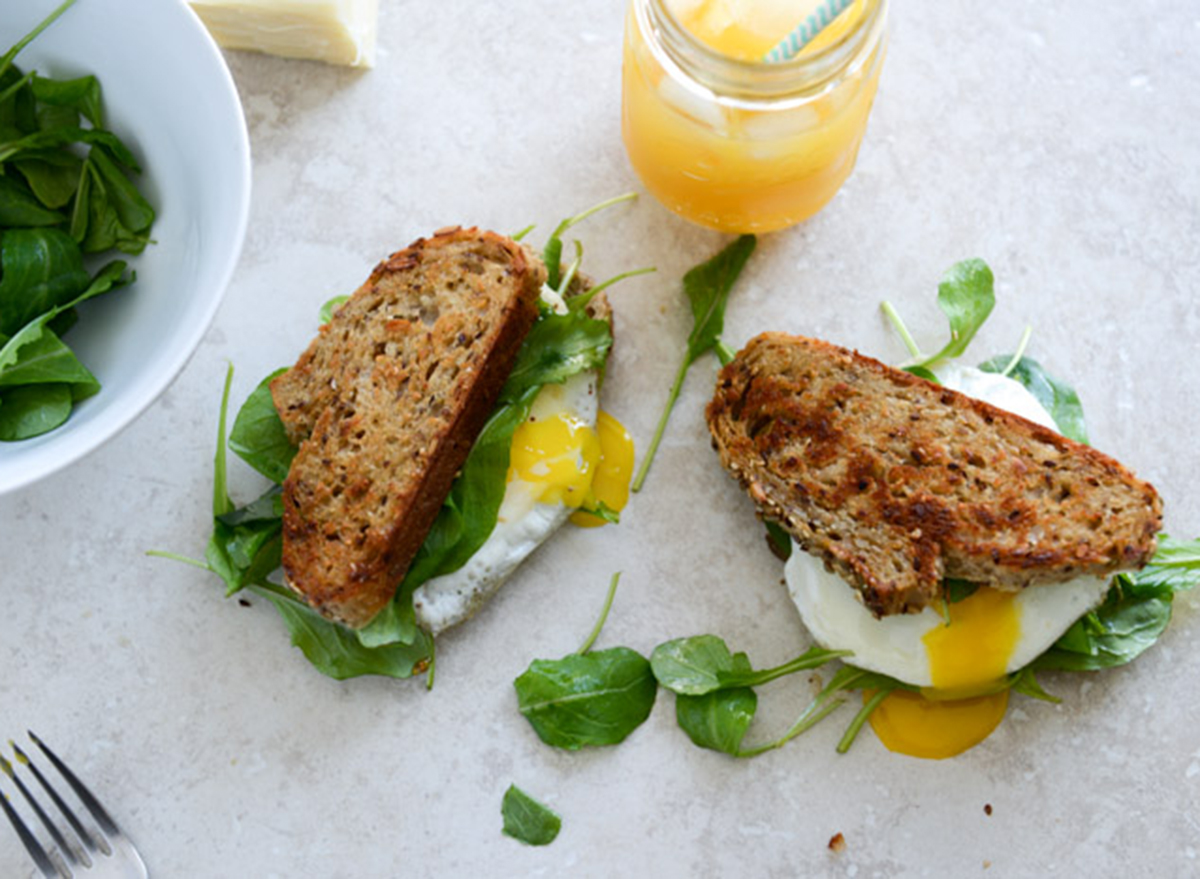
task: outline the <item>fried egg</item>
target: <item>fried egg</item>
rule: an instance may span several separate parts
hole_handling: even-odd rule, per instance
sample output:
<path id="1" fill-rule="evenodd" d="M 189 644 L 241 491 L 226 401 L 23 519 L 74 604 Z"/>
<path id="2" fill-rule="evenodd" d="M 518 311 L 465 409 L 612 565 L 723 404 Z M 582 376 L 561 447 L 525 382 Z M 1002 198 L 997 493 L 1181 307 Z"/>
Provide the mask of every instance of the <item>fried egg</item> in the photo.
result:
<path id="1" fill-rule="evenodd" d="M 814 640 L 826 648 L 854 651 L 847 662 L 921 688 L 921 692 L 893 691 L 871 715 L 872 726 L 887 748 L 903 753 L 932 759 L 953 756 L 985 739 L 1004 716 L 1009 690 L 996 691 L 1006 674 L 1019 670 L 1048 649 L 1074 622 L 1102 601 L 1109 586 L 1107 579 L 1087 577 L 1010 592 L 984 586 L 965 599 L 947 605 L 948 621 L 937 608 L 929 607 L 919 613 L 875 618 L 845 581 L 826 569 L 822 561 L 795 546 L 784 571 L 789 592 Z M 941 384 L 1056 430 L 1052 417 L 1023 385 L 1012 379 L 957 365 L 937 370 Z"/>
<path id="2" fill-rule="evenodd" d="M 497 590 L 526 557 L 568 519 L 586 527 L 603 524 L 603 520 L 586 512 L 601 503 L 616 512 L 625 506 L 633 463 L 633 439 L 614 417 L 598 408 L 598 374 L 592 370 L 574 375 L 561 384 L 545 385 L 539 392 L 525 421 L 514 431 L 506 487 L 495 528 L 480 549 L 457 571 L 429 580 L 413 593 L 417 624 L 435 636 L 472 615 Z"/>

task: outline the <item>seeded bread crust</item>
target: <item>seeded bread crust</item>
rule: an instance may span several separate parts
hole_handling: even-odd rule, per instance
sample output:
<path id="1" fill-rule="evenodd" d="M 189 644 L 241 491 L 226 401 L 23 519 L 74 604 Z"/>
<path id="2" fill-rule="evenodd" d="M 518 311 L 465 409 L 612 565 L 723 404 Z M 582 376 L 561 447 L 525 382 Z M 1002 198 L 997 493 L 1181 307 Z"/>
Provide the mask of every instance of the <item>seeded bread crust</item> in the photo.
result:
<path id="1" fill-rule="evenodd" d="M 1012 590 L 1087 575 L 1103 576 L 1144 565 L 1153 553 L 1161 521 L 1161 502 L 1155 490 L 1111 458 L 1023 418 L 843 348 L 804 337 L 767 333 L 754 338 L 721 373 L 706 415 L 714 445 L 725 468 L 748 490 L 763 517 L 780 523 L 798 543 L 858 589 L 865 604 L 876 616 L 919 611 L 938 596 L 943 578 L 957 578 Z"/>
<path id="2" fill-rule="evenodd" d="M 290 438 L 300 446 L 283 487 L 283 568 L 287 584 L 324 616 L 354 628 L 364 626 L 390 600 L 433 523 L 456 474 L 492 410 L 522 343 L 537 315 L 537 301 L 546 269 L 527 248 L 494 233 L 458 227 L 439 231 L 390 256 L 333 316 L 292 368 L 271 383 L 272 397 Z"/>

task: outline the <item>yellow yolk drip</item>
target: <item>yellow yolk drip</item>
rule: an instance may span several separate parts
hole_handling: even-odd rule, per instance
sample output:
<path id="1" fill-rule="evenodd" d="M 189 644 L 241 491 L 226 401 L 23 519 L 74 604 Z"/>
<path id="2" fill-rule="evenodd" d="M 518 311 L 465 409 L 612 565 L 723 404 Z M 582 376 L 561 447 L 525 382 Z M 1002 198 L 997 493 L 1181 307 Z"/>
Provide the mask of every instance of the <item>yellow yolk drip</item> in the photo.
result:
<path id="1" fill-rule="evenodd" d="M 511 450 L 508 480 L 518 479 L 532 486 L 539 502 L 578 508 L 587 499 L 600 454 L 600 443 L 594 430 L 585 422 L 563 411 L 551 417 L 525 420 L 514 433 Z"/>
<path id="2" fill-rule="evenodd" d="M 619 421 L 608 413 L 602 410 L 598 414 L 596 429 L 600 447 L 600 457 L 591 487 L 591 496 L 586 506 L 595 506 L 598 501 L 614 511 L 621 511 L 628 501 L 634 462 L 634 444 L 631 435 Z M 571 516 L 571 523 L 583 527 L 597 527 L 607 523 L 602 519 L 583 511 L 578 511 Z"/>
<path id="3" fill-rule="evenodd" d="M 806 12 L 797 13 L 797 4 L 788 0 L 777 0 L 773 2 L 737 0 L 668 0 L 668 7 L 684 27 L 701 42 L 729 57 L 747 61 L 759 61 L 800 24 Z M 852 7 L 847 9 L 822 30 L 818 36 L 803 49 L 802 54 L 814 51 L 833 42 L 845 33 L 861 14 L 861 9 Z"/>
<path id="4" fill-rule="evenodd" d="M 933 687 L 921 693 L 898 690 L 887 696 L 870 717 L 872 727 L 883 744 L 894 752 L 931 759 L 941 759 L 959 754 L 986 739 L 1001 721 L 1007 707 L 1008 689 L 987 693 L 1001 681 L 1020 634 L 1020 618 L 1013 594 L 983 587 L 964 600 L 949 605 L 950 623 L 930 630 L 923 638 L 929 660 Z"/>
<path id="5" fill-rule="evenodd" d="M 888 695 L 870 716 L 871 726 L 882 743 L 891 751 L 925 759 L 943 759 L 962 753 L 986 739 L 1001 721 L 1006 711 L 1008 696 L 1007 689 L 995 694 L 948 701 L 935 701 L 915 692 L 897 690 Z"/>
<path id="6" fill-rule="evenodd" d="M 511 449 L 508 481 L 519 480 L 531 487 L 537 502 L 548 504 L 561 504 L 572 509 L 596 507 L 600 501 L 613 511 L 620 511 L 627 504 L 634 457 L 633 439 L 622 424 L 606 412 L 600 410 L 595 429 L 572 414 L 559 412 L 550 417 L 530 418 L 520 425 L 514 433 Z M 605 524 L 604 520 L 580 510 L 571 516 L 572 523 L 586 527 L 593 527 Z"/>

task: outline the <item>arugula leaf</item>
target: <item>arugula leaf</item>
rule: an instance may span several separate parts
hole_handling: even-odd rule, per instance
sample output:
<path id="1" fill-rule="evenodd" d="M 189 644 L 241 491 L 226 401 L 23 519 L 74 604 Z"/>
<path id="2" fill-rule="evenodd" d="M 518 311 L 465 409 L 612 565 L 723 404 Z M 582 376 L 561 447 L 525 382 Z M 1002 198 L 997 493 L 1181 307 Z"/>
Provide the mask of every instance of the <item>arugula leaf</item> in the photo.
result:
<path id="1" fill-rule="evenodd" d="M 291 445 L 270 393 L 269 382 L 287 370 L 282 368 L 265 377 L 248 397 L 237 414 L 229 439 L 229 447 L 254 469 L 276 483 L 283 483 L 297 450 Z"/>
<path id="2" fill-rule="evenodd" d="M 606 321 L 593 319 L 581 311 L 569 311 L 564 314 L 546 314 L 538 320 L 528 334 L 500 397 L 502 402 L 513 402 L 525 395 L 529 390 L 547 384 L 560 384 L 571 376 L 583 371 L 603 368 L 613 342 L 611 329 Z"/>
<path id="3" fill-rule="evenodd" d="M 601 615 L 579 651 L 557 660 L 535 660 L 514 682 L 519 709 L 545 743 L 568 750 L 619 743 L 646 720 L 652 710 L 658 687 L 649 661 L 630 648 L 620 647 L 589 653 L 608 616 L 619 579 L 618 573 L 612 578 Z"/>
<path id="4" fill-rule="evenodd" d="M 683 288 L 693 314 L 693 328 L 689 336 L 683 358 L 671 387 L 666 404 L 647 453 L 632 484 L 633 492 L 640 491 L 664 433 L 669 417 L 680 394 L 688 369 L 701 356 L 709 350 L 719 346 L 719 337 L 723 330 L 724 314 L 730 292 L 756 245 L 756 238 L 752 235 L 742 235 L 709 260 L 692 268 L 684 275 Z"/>
<path id="5" fill-rule="evenodd" d="M 503 820 L 503 833 L 526 844 L 536 846 L 547 845 L 555 840 L 561 828 L 561 818 L 553 811 L 514 785 L 510 785 L 504 795 L 501 808 Z"/>
<path id="6" fill-rule="evenodd" d="M 1088 439 L 1081 402 L 1075 390 L 1068 384 L 1051 376 L 1037 361 L 1022 355 L 1013 366 L 1011 355 L 998 355 L 978 365 L 981 371 L 1003 375 L 1007 369 L 1007 376 L 1024 385 L 1038 401 L 1050 414 L 1062 435 L 1081 443 L 1088 444 Z"/>

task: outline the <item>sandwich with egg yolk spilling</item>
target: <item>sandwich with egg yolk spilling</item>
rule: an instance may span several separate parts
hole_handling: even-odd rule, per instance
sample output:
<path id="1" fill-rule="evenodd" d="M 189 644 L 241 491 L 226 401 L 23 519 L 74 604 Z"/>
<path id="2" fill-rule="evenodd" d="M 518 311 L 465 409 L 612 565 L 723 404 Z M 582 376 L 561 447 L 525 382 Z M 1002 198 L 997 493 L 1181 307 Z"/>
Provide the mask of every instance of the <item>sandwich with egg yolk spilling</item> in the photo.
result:
<path id="1" fill-rule="evenodd" d="M 562 232 L 609 202 L 561 223 L 540 256 L 519 241 L 479 229 L 446 228 L 385 259 L 355 293 L 326 303 L 319 333 L 295 365 L 266 377 L 239 408 L 227 447 L 275 484 L 252 502 L 237 507 L 228 495 L 225 426 L 232 372 L 226 377 L 215 462 L 214 528 L 202 566 L 224 579 L 230 596 L 245 589 L 269 600 L 282 615 L 295 644 L 322 673 L 341 679 L 368 674 L 404 677 L 432 671 L 435 635 L 470 616 L 532 550 L 568 519 L 586 528 L 616 521 L 627 497 L 634 448 L 627 432 L 598 406 L 600 384 L 612 343 L 611 311 L 602 290 L 633 271 L 594 286 L 579 273 L 580 253 L 568 264 L 561 260 Z"/>
<path id="2" fill-rule="evenodd" d="M 1005 713 L 1009 676 L 1037 658 L 1082 616 L 1105 599 L 1112 574 L 1142 568 L 1154 554 L 1162 507 L 1156 491 L 1111 458 L 1060 435 L 1036 399 L 1014 380 L 965 368 L 949 367 L 938 374 L 939 384 L 819 340 L 768 332 L 754 339 L 723 369 L 706 417 L 724 467 L 747 488 L 762 517 L 783 527 L 793 542 L 786 573 L 789 590 L 815 640 L 827 648 L 854 651 L 848 662 L 904 685 L 878 697 L 871 724 L 889 749 L 924 757 L 949 757 L 985 739 Z"/>
<path id="3" fill-rule="evenodd" d="M 627 435 L 607 415 L 597 431 L 599 376 L 612 341 L 607 301 L 589 295 L 576 278 L 557 278 L 558 289 L 547 285 L 550 271 L 529 248 L 495 233 L 453 227 L 419 241 L 380 264 L 365 283 L 336 310 L 295 366 L 270 382 L 275 407 L 297 451 L 283 485 L 282 566 L 286 584 L 324 617 L 353 629 L 368 627 L 394 600 L 403 582 L 421 627 L 434 634 L 467 617 L 535 546 L 577 509 L 615 510 L 624 503 L 621 481 L 633 455 Z M 456 484 L 467 482 L 450 510 L 445 506 Z"/>

